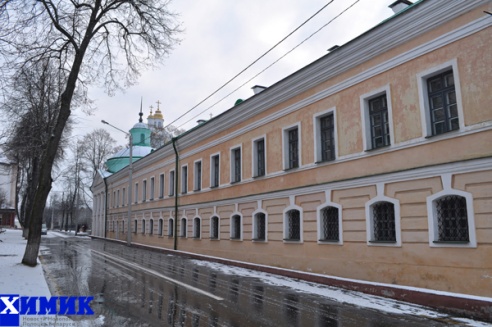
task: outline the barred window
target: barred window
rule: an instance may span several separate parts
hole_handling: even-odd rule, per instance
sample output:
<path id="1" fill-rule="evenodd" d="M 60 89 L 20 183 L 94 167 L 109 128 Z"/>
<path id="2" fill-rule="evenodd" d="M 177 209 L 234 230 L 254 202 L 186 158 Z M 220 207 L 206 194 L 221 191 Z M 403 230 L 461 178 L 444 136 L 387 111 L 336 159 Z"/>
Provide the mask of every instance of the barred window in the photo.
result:
<path id="1" fill-rule="evenodd" d="M 438 235 L 438 242 L 469 242 L 468 218 L 466 198 L 458 195 L 448 195 L 435 200 L 434 202 L 437 221 Z"/>
<path id="2" fill-rule="evenodd" d="M 291 210 L 290 210 L 286 213 L 285 222 L 286 226 L 285 227 L 285 239 L 283 240 L 292 241 L 300 241 L 301 231 L 300 211 L 295 209 Z"/>
<path id="3" fill-rule="evenodd" d="M 334 241 L 339 242 L 339 209 L 335 207 L 330 206 L 321 210 L 321 217 L 320 226 L 321 232 L 320 237 L 321 235 L 320 241 Z"/>
<path id="4" fill-rule="evenodd" d="M 372 217 L 373 221 L 372 230 L 372 242 L 396 242 L 395 212 L 394 204 L 386 201 L 382 201 L 376 203 L 372 205 Z"/>
<path id="5" fill-rule="evenodd" d="M 254 219 L 255 226 L 253 238 L 255 240 L 261 241 L 265 241 L 266 239 L 266 216 L 264 213 L 260 212 L 260 213 L 255 214 Z"/>
<path id="6" fill-rule="evenodd" d="M 186 237 L 187 235 L 187 220 L 186 218 L 182 218 L 181 220 L 180 233 L 180 237 Z"/>
<path id="7" fill-rule="evenodd" d="M 213 239 L 218 239 L 219 237 L 219 219 L 217 216 L 213 216 L 211 219 L 210 234 L 210 238 Z"/>
<path id="8" fill-rule="evenodd" d="M 241 218 L 239 215 L 235 215 L 231 217 L 231 234 L 230 238 L 236 240 L 242 239 L 241 238 Z"/>
<path id="9" fill-rule="evenodd" d="M 201 236 L 201 222 L 199 217 L 195 217 L 194 219 L 193 228 L 194 226 L 193 233 L 193 237 L 197 239 L 199 239 Z"/>
<path id="10" fill-rule="evenodd" d="M 174 219 L 172 218 L 171 217 L 168 221 L 168 236 L 172 237 L 173 235 L 174 237 Z"/>

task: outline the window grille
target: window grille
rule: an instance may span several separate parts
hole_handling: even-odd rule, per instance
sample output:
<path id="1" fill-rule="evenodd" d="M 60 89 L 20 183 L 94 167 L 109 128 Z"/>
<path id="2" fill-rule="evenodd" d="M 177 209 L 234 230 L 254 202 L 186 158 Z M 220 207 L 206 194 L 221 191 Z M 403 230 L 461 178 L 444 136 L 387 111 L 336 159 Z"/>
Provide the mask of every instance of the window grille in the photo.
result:
<path id="1" fill-rule="evenodd" d="M 215 216 L 211 218 L 211 233 L 210 238 L 213 239 L 218 239 L 219 233 L 219 224 L 218 217 Z"/>
<path id="2" fill-rule="evenodd" d="M 181 235 L 179 236 L 183 237 L 186 237 L 187 233 L 187 222 L 186 218 L 182 218 L 181 221 Z"/>
<path id="3" fill-rule="evenodd" d="M 231 218 L 232 224 L 231 235 L 231 239 L 240 239 L 241 235 L 241 219 L 239 215 L 235 215 Z"/>
<path id="4" fill-rule="evenodd" d="M 288 131 L 288 144 L 289 148 L 288 167 L 289 169 L 296 168 L 299 166 L 298 150 L 298 130 L 299 129 L 295 128 Z"/>
<path id="5" fill-rule="evenodd" d="M 380 202 L 373 204 L 372 208 L 373 222 L 373 242 L 396 242 L 395 216 L 394 207 L 393 203 L 387 202 Z"/>
<path id="6" fill-rule="evenodd" d="M 469 242 L 468 218 L 467 211 L 466 198 L 456 195 L 447 195 L 435 201 L 435 206 L 437 218 L 438 232 L 438 241 L 445 242 Z"/>
<path id="7" fill-rule="evenodd" d="M 386 94 L 377 97 L 369 100 L 369 113 L 371 136 L 371 143 L 373 149 L 382 147 L 390 145 L 390 138 L 388 118 L 388 111 Z"/>
<path id="8" fill-rule="evenodd" d="M 335 160 L 335 151 L 334 128 L 334 121 L 333 114 L 331 114 L 320 118 L 320 124 L 321 146 L 321 160 L 326 161 Z"/>
<path id="9" fill-rule="evenodd" d="M 298 210 L 291 210 L 287 212 L 287 236 L 286 240 L 296 241 L 300 241 L 300 211 Z"/>
<path id="10" fill-rule="evenodd" d="M 339 241 L 339 212 L 338 208 L 329 206 L 331 207 L 324 208 L 321 213 L 322 213 L 321 222 L 321 237 L 320 241 Z"/>
<path id="11" fill-rule="evenodd" d="M 201 233 L 200 222 L 200 218 L 194 218 L 194 238 L 200 238 Z"/>
<path id="12" fill-rule="evenodd" d="M 265 143 L 264 139 L 263 139 L 256 141 L 257 159 L 257 172 L 256 176 L 264 176 L 265 174 Z"/>
<path id="13" fill-rule="evenodd" d="M 459 129 L 459 121 L 454 79 L 453 71 L 450 70 L 432 77 L 427 80 L 428 96 L 429 100 L 430 116 L 432 128 L 432 135 L 437 135 Z"/>
<path id="14" fill-rule="evenodd" d="M 257 240 L 264 241 L 266 238 L 266 217 L 264 213 L 257 213 L 255 216 L 255 233 L 256 231 L 255 239 Z"/>

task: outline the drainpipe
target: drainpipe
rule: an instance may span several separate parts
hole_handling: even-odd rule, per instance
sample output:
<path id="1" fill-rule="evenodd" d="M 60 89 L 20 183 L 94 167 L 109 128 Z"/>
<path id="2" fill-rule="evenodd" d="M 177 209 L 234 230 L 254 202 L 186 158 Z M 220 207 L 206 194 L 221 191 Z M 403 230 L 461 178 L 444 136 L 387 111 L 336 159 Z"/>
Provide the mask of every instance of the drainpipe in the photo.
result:
<path id="1" fill-rule="evenodd" d="M 179 154 L 177 150 L 176 145 L 177 138 L 172 138 L 173 150 L 174 148 L 175 156 L 175 180 L 174 184 L 175 188 L 174 195 L 175 193 L 175 202 L 174 207 L 175 215 L 174 220 L 175 218 L 174 225 L 174 233 L 173 231 L 174 239 L 174 250 L 177 250 L 177 236 L 178 214 L 178 176 L 179 158 Z"/>

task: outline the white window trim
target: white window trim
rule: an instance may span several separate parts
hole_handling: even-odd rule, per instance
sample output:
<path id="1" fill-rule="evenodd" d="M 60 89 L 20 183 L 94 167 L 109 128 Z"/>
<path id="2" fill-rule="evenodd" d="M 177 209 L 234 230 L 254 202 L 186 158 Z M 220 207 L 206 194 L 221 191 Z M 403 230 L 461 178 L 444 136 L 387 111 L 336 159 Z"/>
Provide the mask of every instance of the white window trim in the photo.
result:
<path id="1" fill-rule="evenodd" d="M 366 229 L 367 245 L 370 246 L 395 247 L 401 247 L 401 223 L 400 208 L 400 204 L 399 200 L 385 196 L 384 193 L 385 183 L 381 183 L 376 185 L 377 189 L 377 196 L 366 202 L 365 207 L 366 225 Z M 395 221 L 395 231 L 396 241 L 393 243 L 387 243 L 374 241 L 373 232 L 373 218 L 372 205 L 378 202 L 389 202 L 394 205 Z"/>
<path id="2" fill-rule="evenodd" d="M 297 169 L 302 167 L 302 139 L 301 122 L 298 122 L 291 125 L 282 128 L 282 142 L 283 164 L 283 170 Z M 299 162 L 297 168 L 288 168 L 289 155 L 288 132 L 294 128 L 298 128 L 298 158 Z"/>
<path id="3" fill-rule="evenodd" d="M 164 223 L 163 218 L 159 218 L 158 221 L 158 236 L 163 236 L 164 234 Z"/>
<path id="4" fill-rule="evenodd" d="M 230 222 L 229 226 L 230 228 L 230 240 L 235 241 L 243 241 L 243 217 L 241 213 L 237 211 L 236 211 L 232 213 L 229 220 Z M 240 233 L 239 238 L 232 238 L 233 234 L 233 228 L 232 219 L 234 216 L 238 216 L 240 217 L 239 221 L 240 225 Z"/>
<path id="5" fill-rule="evenodd" d="M 202 218 L 199 216 L 195 216 L 193 219 L 193 238 L 196 239 L 201 239 L 202 231 Z M 196 235 L 196 231 L 195 220 L 197 219 L 199 220 L 200 232 L 197 238 Z"/>
<path id="6" fill-rule="evenodd" d="M 336 161 L 338 157 L 338 140 L 336 106 L 327 110 L 318 113 L 313 116 L 313 124 L 315 154 L 314 161 L 315 163 L 330 162 Z M 335 154 L 335 159 L 330 161 L 322 161 L 322 157 L 321 152 L 322 152 L 320 138 L 321 140 L 321 134 L 320 130 L 321 128 L 320 123 L 320 119 L 331 114 L 333 115 L 334 127 Z"/>
<path id="7" fill-rule="evenodd" d="M 471 193 L 458 190 L 452 188 L 452 174 L 446 174 L 441 176 L 443 190 L 437 193 L 427 197 L 427 209 L 429 233 L 429 247 L 447 247 L 470 248 L 477 248 L 477 243 L 475 225 L 475 218 L 473 204 L 473 197 Z M 434 243 L 438 238 L 438 233 L 436 209 L 435 210 L 434 201 L 446 195 L 456 195 L 464 197 L 466 199 L 468 220 L 469 243 L 465 244 L 441 243 L 443 242 Z"/>
<path id="8" fill-rule="evenodd" d="M 266 134 L 263 135 L 258 137 L 252 140 L 252 176 L 253 178 L 258 177 L 263 177 L 267 175 L 267 141 Z M 258 171 L 257 173 L 258 168 L 257 161 L 258 161 L 257 150 L 257 141 L 261 140 L 265 141 L 264 142 L 264 153 L 265 159 L 264 157 L 265 167 L 265 174 L 261 176 L 258 176 Z"/>
<path id="9" fill-rule="evenodd" d="M 221 219 L 219 215 L 215 213 L 211 215 L 209 221 L 209 235 L 210 239 L 215 240 L 220 240 L 220 223 Z M 216 239 L 212 239 L 212 219 L 213 217 L 217 217 L 218 219 L 218 234 Z"/>
<path id="10" fill-rule="evenodd" d="M 290 205 L 283 210 L 283 242 L 286 243 L 300 244 L 303 243 L 303 211 L 302 207 L 295 205 L 295 196 L 290 196 Z M 288 233 L 287 218 L 286 214 L 291 210 L 298 210 L 300 214 L 300 240 L 298 241 L 294 241 L 286 240 Z"/>
<path id="11" fill-rule="evenodd" d="M 181 166 L 181 181 L 180 190 L 181 194 L 185 194 L 189 193 L 188 182 L 189 177 L 189 173 L 188 164 L 186 164 Z M 186 179 L 185 181 L 184 176 L 183 172 L 186 167 Z M 184 187 L 186 187 L 186 192 L 183 192 Z"/>
<path id="12" fill-rule="evenodd" d="M 211 188 L 215 188 L 220 186 L 220 170 L 221 166 L 220 159 L 220 152 L 217 152 L 210 155 L 210 186 Z M 218 177 L 219 175 L 218 185 L 214 186 L 211 185 L 213 185 L 214 169 L 213 160 L 212 160 L 214 156 L 218 156 L 219 160 L 219 168 Z M 202 168 L 203 170 L 203 167 Z"/>
<path id="13" fill-rule="evenodd" d="M 176 192 L 175 187 L 177 181 L 176 180 L 176 173 L 174 169 L 169 171 L 169 177 L 170 175 L 168 182 L 168 196 L 176 196 Z M 174 175 L 172 179 L 171 176 L 171 175 Z"/>
<path id="14" fill-rule="evenodd" d="M 255 242 L 268 242 L 268 213 L 260 207 L 252 213 L 252 219 L 253 217 L 252 226 L 252 241 Z M 257 239 L 257 235 L 255 235 L 256 227 L 256 222 L 255 215 L 259 213 L 263 213 L 265 216 L 265 240 L 255 240 L 256 237 Z"/>
<path id="15" fill-rule="evenodd" d="M 390 143 L 388 146 L 384 146 L 384 148 L 390 147 L 394 145 L 394 134 L 393 121 L 392 106 L 391 89 L 389 84 L 384 86 L 367 93 L 360 96 L 360 102 L 361 118 L 363 131 L 362 131 L 364 151 L 377 150 L 380 148 L 372 148 L 371 132 L 371 128 L 369 112 L 369 101 L 386 93 L 387 108 L 388 112 L 388 119 L 390 139 Z"/>
<path id="16" fill-rule="evenodd" d="M 460 130 L 463 130 L 465 126 L 464 121 L 464 113 L 462 104 L 462 100 L 460 80 L 457 60 L 456 58 L 449 61 L 433 67 L 417 74 L 417 78 L 419 97 L 422 127 L 422 137 L 426 138 L 429 137 L 438 137 L 442 135 L 433 136 L 430 115 L 430 109 L 428 95 L 427 80 L 432 77 L 446 71 L 447 70 L 452 69 L 454 78 L 458 115 Z"/>
<path id="17" fill-rule="evenodd" d="M 331 190 L 325 191 L 326 197 L 326 202 L 317 207 L 316 211 L 317 219 L 317 244 L 339 245 L 343 245 L 343 230 L 342 225 L 343 227 L 342 221 L 343 223 L 342 214 L 343 214 L 342 207 L 340 204 L 331 201 Z M 321 224 L 322 220 L 322 215 L 321 211 L 327 207 L 334 207 L 338 209 L 338 223 L 339 237 L 339 241 L 321 241 L 322 228 Z"/>
<path id="18" fill-rule="evenodd" d="M 234 184 L 242 182 L 244 178 L 243 173 L 243 159 L 242 144 L 239 144 L 234 146 L 230 147 L 229 151 L 230 161 L 230 184 Z M 240 166 L 241 164 L 240 175 L 240 180 L 237 182 L 233 181 L 233 175 L 235 171 L 235 161 L 233 155 L 233 151 L 237 149 L 241 150 L 240 151 L 240 157 L 241 161 Z"/>
<path id="19" fill-rule="evenodd" d="M 194 161 L 193 168 L 194 166 L 193 177 L 194 184 L 193 187 L 193 191 L 198 191 L 203 190 L 203 162 L 202 158 L 199 159 Z M 201 164 L 200 183 L 200 189 L 197 189 L 198 185 L 197 172 L 197 163 L 199 163 Z"/>

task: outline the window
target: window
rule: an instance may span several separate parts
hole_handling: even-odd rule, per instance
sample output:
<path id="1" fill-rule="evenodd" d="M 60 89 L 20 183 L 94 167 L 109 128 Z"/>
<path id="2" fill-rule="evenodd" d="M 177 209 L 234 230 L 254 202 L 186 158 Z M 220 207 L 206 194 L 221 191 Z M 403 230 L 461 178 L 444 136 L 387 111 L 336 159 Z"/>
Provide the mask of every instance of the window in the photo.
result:
<path id="1" fill-rule="evenodd" d="M 388 113 L 386 93 L 382 95 L 368 101 L 369 105 L 369 118 L 371 137 L 371 148 L 374 149 L 390 145 L 390 138 L 388 118 Z"/>
<path id="2" fill-rule="evenodd" d="M 135 233 L 137 233 L 138 222 L 135 218 L 134 222 L 134 226 L 133 231 Z"/>
<path id="3" fill-rule="evenodd" d="M 421 73 L 417 75 L 418 80 L 420 103 L 421 103 L 422 125 L 423 130 L 426 137 L 439 135 L 459 129 L 464 126 L 461 117 L 463 117 L 459 79 L 456 59 L 451 61 Z"/>
<path id="4" fill-rule="evenodd" d="M 218 187 L 220 182 L 220 178 L 219 180 L 220 174 L 220 160 L 219 153 L 215 155 L 211 156 L 211 179 L 210 183 L 211 187 Z"/>
<path id="5" fill-rule="evenodd" d="M 138 192 L 139 188 L 138 187 L 138 183 L 136 183 L 135 186 L 135 195 L 134 199 L 135 203 L 138 203 Z"/>
<path id="6" fill-rule="evenodd" d="M 169 196 L 174 196 L 175 188 L 175 174 L 174 170 L 173 170 L 169 172 Z"/>
<path id="7" fill-rule="evenodd" d="M 181 183 L 181 192 L 182 194 L 186 194 L 188 189 L 188 166 L 182 166 Z"/>
<path id="8" fill-rule="evenodd" d="M 395 211 L 393 203 L 388 202 L 384 201 L 380 201 L 375 203 L 371 205 L 371 228 L 372 226 L 371 234 L 371 238 L 370 242 L 381 242 L 396 243 L 396 232 L 395 215 Z"/>
<path id="9" fill-rule="evenodd" d="M 150 182 L 150 198 L 149 198 L 151 201 L 154 200 L 155 185 L 155 181 L 154 177 L 151 177 Z"/>
<path id="10" fill-rule="evenodd" d="M 119 207 L 120 205 L 120 190 L 117 190 L 117 195 L 116 206 Z"/>
<path id="11" fill-rule="evenodd" d="M 320 210 L 320 223 L 319 230 L 320 232 L 319 241 L 324 242 L 340 242 L 339 219 L 339 209 L 332 206 L 328 206 Z"/>
<path id="12" fill-rule="evenodd" d="M 266 241 L 266 216 L 264 212 L 259 212 L 255 214 L 254 213 L 253 228 L 253 240 L 256 241 Z"/>
<path id="13" fill-rule="evenodd" d="M 459 122 L 457 106 L 453 71 L 450 70 L 432 77 L 428 78 L 427 83 L 428 97 L 432 130 L 432 135 L 437 135 L 459 129 Z"/>
<path id="14" fill-rule="evenodd" d="M 173 235 L 174 237 L 174 220 L 173 218 L 169 218 L 168 221 L 168 236 L 172 237 Z"/>
<path id="15" fill-rule="evenodd" d="M 284 241 L 301 241 L 301 223 L 300 210 L 293 209 L 286 212 L 284 216 Z"/>
<path id="16" fill-rule="evenodd" d="M 315 163 L 323 162 L 335 160 L 336 156 L 336 142 L 335 137 L 336 133 L 335 118 L 335 113 L 334 109 L 330 109 L 330 110 L 317 114 L 314 118 L 315 133 L 314 137 L 315 143 Z"/>
<path id="17" fill-rule="evenodd" d="M 241 182 L 241 147 L 238 147 L 231 150 L 231 183 Z"/>
<path id="18" fill-rule="evenodd" d="M 391 145 L 391 141 L 393 138 L 392 115 L 391 98 L 390 86 L 387 85 L 383 87 L 361 96 L 361 113 L 363 124 L 363 145 L 365 151 L 386 147 Z"/>
<path id="19" fill-rule="evenodd" d="M 300 125 L 298 124 L 283 130 L 283 147 L 284 161 L 283 165 L 285 170 L 297 168 L 300 166 Z"/>
<path id="20" fill-rule="evenodd" d="M 149 224 L 149 234 L 152 235 L 153 235 L 154 223 L 153 219 L 150 219 Z"/>
<path id="21" fill-rule="evenodd" d="M 112 207 L 115 208 L 116 206 L 116 191 L 113 192 L 113 196 Z"/>
<path id="22" fill-rule="evenodd" d="M 201 161 L 197 161 L 194 165 L 194 190 L 197 191 L 201 190 L 202 184 L 202 163 Z"/>
<path id="23" fill-rule="evenodd" d="M 125 230 L 125 222 L 126 221 L 122 220 L 122 231 L 124 234 Z"/>
<path id="24" fill-rule="evenodd" d="M 159 197 L 161 200 L 164 196 L 164 174 L 160 174 L 159 179 Z"/>
<path id="25" fill-rule="evenodd" d="M 158 234 L 159 236 L 163 236 L 163 219 L 159 219 L 158 226 Z"/>
<path id="26" fill-rule="evenodd" d="M 146 202 L 147 196 L 147 181 L 145 180 L 143 181 L 142 190 L 143 188 L 142 193 L 142 202 Z"/>
<path id="27" fill-rule="evenodd" d="M 266 159 L 265 142 L 265 138 L 260 138 L 262 139 L 258 139 L 253 142 L 253 177 L 257 177 L 264 176 L 266 173 Z"/>
<path id="28" fill-rule="evenodd" d="M 231 217 L 230 232 L 230 238 L 233 240 L 240 240 L 241 238 L 241 216 L 239 215 L 234 215 Z"/>
<path id="29" fill-rule="evenodd" d="M 126 199 L 125 201 L 126 195 L 126 190 L 124 187 L 122 190 L 122 206 L 125 206 Z"/>
<path id="30" fill-rule="evenodd" d="M 217 216 L 213 216 L 210 220 L 210 238 L 214 240 L 218 240 L 219 238 L 219 219 Z"/>
<path id="31" fill-rule="evenodd" d="M 202 238 L 201 237 L 201 220 L 199 217 L 195 217 L 193 221 L 193 238 L 198 239 Z"/>
<path id="32" fill-rule="evenodd" d="M 141 229 L 142 234 L 145 234 L 146 230 L 146 223 L 145 219 L 142 219 L 142 231 Z"/>
<path id="33" fill-rule="evenodd" d="M 180 237 L 186 237 L 187 235 L 187 220 L 184 216 L 182 219 L 181 217 L 180 232 Z"/>

